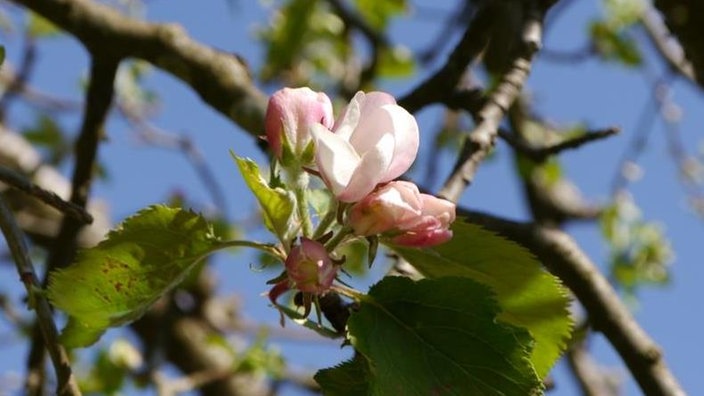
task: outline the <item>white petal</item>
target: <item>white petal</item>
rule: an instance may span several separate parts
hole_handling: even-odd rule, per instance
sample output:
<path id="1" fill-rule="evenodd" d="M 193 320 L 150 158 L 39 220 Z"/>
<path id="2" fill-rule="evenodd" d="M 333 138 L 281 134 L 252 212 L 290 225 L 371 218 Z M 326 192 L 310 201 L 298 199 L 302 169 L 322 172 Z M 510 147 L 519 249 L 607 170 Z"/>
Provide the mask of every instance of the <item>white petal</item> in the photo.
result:
<path id="1" fill-rule="evenodd" d="M 321 175 L 336 196 L 348 185 L 353 174 L 360 163 L 361 159 L 352 146 L 346 141 L 319 124 L 312 125 L 310 132 L 316 144 L 316 162 Z"/>
<path id="2" fill-rule="evenodd" d="M 354 130 L 360 121 L 361 105 L 364 101 L 365 94 L 360 90 L 352 99 L 344 111 L 343 115 L 336 121 L 333 131 L 339 136 L 348 141 Z"/>
<path id="3" fill-rule="evenodd" d="M 413 116 L 400 106 L 388 105 L 383 108 L 388 111 L 392 120 L 395 139 L 396 144 L 394 148 L 393 159 L 382 182 L 393 180 L 407 171 L 415 160 L 419 147 L 419 131 L 417 123 Z"/>
<path id="4" fill-rule="evenodd" d="M 337 194 L 338 199 L 344 202 L 357 202 L 373 191 L 376 186 L 380 181 L 380 178 L 384 176 L 388 167 L 391 162 L 391 157 L 395 143 L 393 136 L 389 134 L 382 137 L 374 148 L 370 150 L 362 156 L 361 161 L 352 175 L 347 186 L 341 194 Z"/>

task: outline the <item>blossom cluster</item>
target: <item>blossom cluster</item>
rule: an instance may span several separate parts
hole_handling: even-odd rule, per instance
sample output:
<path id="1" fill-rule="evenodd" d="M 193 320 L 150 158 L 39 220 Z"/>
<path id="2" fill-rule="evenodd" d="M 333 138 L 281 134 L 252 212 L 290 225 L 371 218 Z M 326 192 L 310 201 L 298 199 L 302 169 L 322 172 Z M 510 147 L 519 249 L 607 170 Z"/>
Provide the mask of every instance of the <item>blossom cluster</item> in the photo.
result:
<path id="1" fill-rule="evenodd" d="M 381 92 L 357 92 L 338 118 L 334 119 L 331 101 L 326 95 L 307 88 L 285 88 L 273 94 L 269 101 L 265 121 L 266 138 L 277 159 L 284 168 L 297 175 L 302 171 L 319 176 L 336 201 L 342 233 L 347 232 L 350 237 L 380 238 L 396 245 L 416 247 L 429 247 L 443 243 L 452 237 L 450 226 L 455 218 L 455 204 L 421 192 L 413 182 L 395 180 L 408 170 L 416 158 L 419 147 L 419 129 L 414 116 L 397 104 L 391 95 Z M 325 293 L 331 286 L 337 272 L 337 264 L 330 256 L 335 246 L 326 245 L 323 240 L 328 236 L 314 240 L 305 235 L 298 244 L 290 248 L 286 262 L 287 278 L 277 284 L 269 295 L 274 300 L 282 292 L 291 287 L 316 296 Z"/>

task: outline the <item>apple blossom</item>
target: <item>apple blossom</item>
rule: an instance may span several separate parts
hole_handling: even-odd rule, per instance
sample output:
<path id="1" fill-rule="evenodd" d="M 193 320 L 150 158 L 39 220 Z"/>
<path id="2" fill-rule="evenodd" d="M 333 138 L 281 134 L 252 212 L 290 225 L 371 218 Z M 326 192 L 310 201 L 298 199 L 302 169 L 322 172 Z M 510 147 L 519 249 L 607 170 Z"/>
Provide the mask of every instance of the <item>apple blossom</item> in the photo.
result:
<path id="1" fill-rule="evenodd" d="M 393 181 L 379 188 L 352 206 L 349 213 L 349 222 L 355 234 L 367 236 L 381 234 L 386 234 L 394 244 L 419 247 L 433 246 L 449 240 L 452 236 L 452 231 L 448 228 L 455 219 L 455 205 L 449 201 L 426 194 L 420 193 L 416 185 L 406 181 Z"/>
<path id="2" fill-rule="evenodd" d="M 381 92 L 358 92 L 350 102 L 344 113 L 336 122 L 332 131 L 320 124 L 314 124 L 310 130 L 316 145 L 316 164 L 321 176 L 326 184 L 341 202 L 357 202 L 374 190 L 378 184 L 390 181 L 401 175 L 411 166 L 417 154 L 419 143 L 419 135 L 418 126 L 414 117 L 404 109 L 396 104 L 395 100 L 391 95 Z"/>
<path id="3" fill-rule="evenodd" d="M 306 87 L 301 88 L 284 88 L 274 93 L 269 100 L 265 118 L 265 128 L 267 140 L 276 156 L 282 160 L 284 153 L 284 148 L 300 161 L 305 163 L 304 154 L 311 141 L 310 132 L 311 125 L 318 124 L 330 129 L 334 121 L 330 99 L 324 93 L 316 92 Z"/>
<path id="4" fill-rule="evenodd" d="M 321 243 L 302 236 L 300 245 L 294 246 L 291 250 L 285 262 L 288 277 L 292 284 L 300 291 L 319 295 L 325 293 L 331 286 L 337 274 L 338 266 L 333 262 L 325 248 Z"/>

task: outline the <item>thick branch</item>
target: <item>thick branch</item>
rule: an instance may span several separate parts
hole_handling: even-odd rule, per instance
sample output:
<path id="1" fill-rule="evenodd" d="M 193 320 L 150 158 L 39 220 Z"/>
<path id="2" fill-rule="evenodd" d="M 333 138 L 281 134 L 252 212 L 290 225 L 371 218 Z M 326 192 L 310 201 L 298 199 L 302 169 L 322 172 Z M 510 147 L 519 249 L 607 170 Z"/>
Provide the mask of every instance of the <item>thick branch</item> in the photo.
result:
<path id="1" fill-rule="evenodd" d="M 694 76 L 701 87 L 704 87 L 704 40 L 701 39 L 704 37 L 704 3 L 700 0 L 655 0 L 654 3 L 663 16 L 666 24 L 671 32 L 675 34 L 683 48 L 687 58 L 691 62 Z"/>
<path id="2" fill-rule="evenodd" d="M 667 28 L 656 13 L 655 9 L 647 9 L 641 17 L 641 22 L 648 36 L 655 47 L 671 68 L 687 79 L 688 81 L 696 83 L 694 72 L 691 63 L 686 59 L 682 48 L 670 37 L 670 33 Z"/>
<path id="3" fill-rule="evenodd" d="M 22 232 L 14 220 L 12 213 L 0 196 L 0 225 L 16 265 L 19 276 L 24 284 L 37 315 L 37 320 L 40 332 L 49 351 L 56 374 L 57 380 L 57 395 L 81 395 L 71 369 L 67 352 L 59 342 L 57 329 L 54 323 L 50 305 L 41 293 L 37 292 L 41 287 L 40 283 L 34 269 Z"/>
<path id="4" fill-rule="evenodd" d="M 467 217 L 470 222 L 481 225 L 490 230 L 498 233 L 526 247 L 540 259 L 550 271 L 560 278 L 572 291 L 588 312 L 589 319 L 595 329 L 603 333 L 619 354 L 646 395 L 685 396 L 684 392 L 665 363 L 660 349 L 637 323 L 607 280 L 600 272 L 597 267 L 568 235 L 559 230 L 506 220 L 478 212 L 468 211 L 461 211 L 461 215 Z"/>
<path id="5" fill-rule="evenodd" d="M 198 93 L 205 102 L 255 136 L 262 133 L 266 99 L 265 95 L 252 85 L 246 66 L 234 55 L 214 50 L 194 41 L 177 25 L 155 24 L 131 19 L 100 3 L 88 0 L 12 0 L 17 3 L 26 6 L 75 36 L 94 54 L 107 54 L 116 59 L 132 57 L 143 59 L 182 80 Z"/>
<path id="6" fill-rule="evenodd" d="M 86 98 L 84 115 L 79 136 L 75 144 L 75 166 L 72 181 L 72 189 L 70 202 L 79 207 L 85 208 L 96 167 L 98 145 L 103 135 L 103 126 L 110 109 L 114 92 L 113 87 L 118 64 L 114 59 L 105 59 L 93 57 L 92 61 L 90 79 Z M 75 252 L 75 245 L 76 237 L 82 224 L 71 217 L 65 217 L 63 221 L 54 247 L 51 252 L 47 261 L 48 270 L 67 266 Z"/>
<path id="7" fill-rule="evenodd" d="M 95 169 L 98 145 L 102 136 L 103 126 L 112 102 L 114 81 L 118 65 L 116 59 L 92 57 L 90 80 L 86 96 L 85 107 L 80 133 L 75 145 L 75 166 L 72 180 L 71 203 L 81 208 L 86 207 Z M 75 254 L 78 234 L 83 224 L 71 217 L 65 216 L 63 220 L 58 234 L 49 253 L 44 280 L 48 279 L 48 272 L 54 269 L 64 267 L 69 264 Z M 36 337 L 37 333 L 35 330 L 28 363 L 30 373 L 41 370 L 44 357 L 42 340 Z M 40 388 L 35 393 L 41 393 Z"/>

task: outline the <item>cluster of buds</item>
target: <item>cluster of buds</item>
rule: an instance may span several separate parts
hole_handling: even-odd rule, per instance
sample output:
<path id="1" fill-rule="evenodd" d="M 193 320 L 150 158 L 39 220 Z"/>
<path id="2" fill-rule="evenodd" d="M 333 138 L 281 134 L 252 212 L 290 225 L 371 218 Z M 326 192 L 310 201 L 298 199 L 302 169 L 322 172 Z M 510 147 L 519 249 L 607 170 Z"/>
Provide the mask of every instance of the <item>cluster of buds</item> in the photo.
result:
<path id="1" fill-rule="evenodd" d="M 341 225 L 337 240 L 352 239 L 359 237 L 378 238 L 397 245 L 416 247 L 429 247 L 445 242 L 452 237 L 451 224 L 455 219 L 455 204 L 421 192 L 412 182 L 394 181 L 410 168 L 417 155 L 419 146 L 419 132 L 415 117 L 398 105 L 391 95 L 381 92 L 357 93 L 337 120 L 333 118 L 331 100 L 323 93 L 317 93 L 308 88 L 285 88 L 273 94 L 268 105 L 265 123 L 267 140 L 273 152 L 283 167 L 306 171 L 320 177 L 337 203 L 334 207 L 343 209 L 336 217 Z M 290 247 L 285 264 L 286 272 L 269 293 L 272 303 L 282 293 L 293 288 L 308 296 L 317 297 L 327 292 L 332 286 L 341 260 L 333 260 L 336 243 L 320 243 L 331 237 L 328 233 L 315 240 L 306 234 Z"/>

